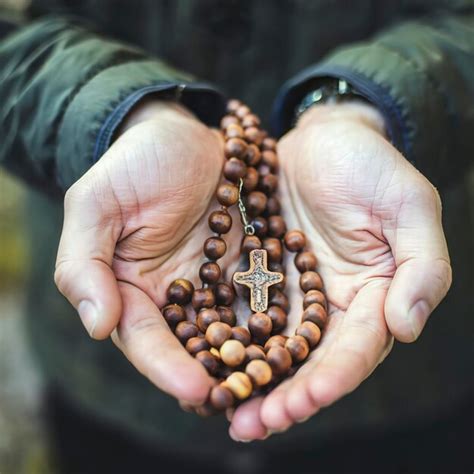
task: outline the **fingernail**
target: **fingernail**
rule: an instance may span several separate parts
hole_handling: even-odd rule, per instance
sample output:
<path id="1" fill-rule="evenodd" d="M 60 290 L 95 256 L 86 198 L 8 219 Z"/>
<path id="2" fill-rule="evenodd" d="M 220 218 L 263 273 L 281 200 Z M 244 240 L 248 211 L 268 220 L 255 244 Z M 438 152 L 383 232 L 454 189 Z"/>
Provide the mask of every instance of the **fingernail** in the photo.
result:
<path id="1" fill-rule="evenodd" d="M 310 417 L 309 416 L 296 420 L 296 423 L 303 423 L 307 421 Z"/>
<path id="2" fill-rule="evenodd" d="M 78 308 L 78 312 L 83 324 L 91 337 L 93 337 L 94 331 L 96 327 L 98 317 L 97 316 L 97 311 L 93 303 L 88 300 L 84 300 L 79 303 Z"/>
<path id="3" fill-rule="evenodd" d="M 418 300 L 411 308 L 408 313 L 408 319 L 410 323 L 412 328 L 412 332 L 415 338 L 418 338 L 422 331 L 426 323 L 430 313 L 430 308 L 428 304 L 425 300 Z"/>
<path id="4" fill-rule="evenodd" d="M 242 439 L 238 437 L 237 436 L 234 432 L 232 428 L 229 428 L 229 435 L 234 441 L 244 443 L 248 443 L 252 441 L 251 439 Z"/>
<path id="5" fill-rule="evenodd" d="M 270 435 L 277 434 L 281 434 L 285 432 L 289 429 L 289 426 L 281 429 L 273 429 L 268 431 L 269 436 Z"/>

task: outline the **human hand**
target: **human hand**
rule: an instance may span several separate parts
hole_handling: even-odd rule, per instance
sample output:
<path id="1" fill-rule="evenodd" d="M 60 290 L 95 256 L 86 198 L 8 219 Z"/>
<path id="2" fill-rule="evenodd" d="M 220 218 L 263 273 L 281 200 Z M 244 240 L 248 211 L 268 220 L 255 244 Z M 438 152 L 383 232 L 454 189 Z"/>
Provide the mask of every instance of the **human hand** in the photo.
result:
<path id="1" fill-rule="evenodd" d="M 319 271 L 323 278 L 329 305 L 329 322 L 321 342 L 298 372 L 265 397 L 256 398 L 240 406 L 233 415 L 230 433 L 233 438 L 241 440 L 263 439 L 271 432 L 283 431 L 330 405 L 356 388 L 390 352 L 394 337 L 401 342 L 412 342 L 420 335 L 429 315 L 444 297 L 451 284 L 451 271 L 448 252 L 441 221 L 441 203 L 436 189 L 384 137 L 382 117 L 372 106 L 350 103 L 333 106 L 314 106 L 303 114 L 297 126 L 279 141 L 278 148 L 282 171 L 280 192 L 282 205 L 289 228 L 302 228 L 319 259 Z M 301 316 L 301 297 L 297 287 L 298 277 L 290 260 L 287 269 L 287 286 L 292 306 L 287 332 L 292 334 Z"/>
<path id="2" fill-rule="evenodd" d="M 78 311 L 90 335 L 97 340 L 110 336 L 134 366 L 158 387 L 174 396 L 191 404 L 201 404 L 207 396 L 212 381 L 201 364 L 187 353 L 168 327 L 158 308 L 164 306 L 166 289 L 172 280 L 179 277 L 193 279 L 195 271 L 199 267 L 203 242 L 208 237 L 207 216 L 220 176 L 223 159 L 223 143 L 217 134 L 201 123 L 183 108 L 170 103 L 152 101 L 141 104 L 128 118 L 117 140 L 98 162 L 68 190 L 65 199 L 64 225 L 56 263 L 55 280 L 59 289 Z M 238 240 L 237 230 L 225 237 Z M 233 259 L 233 254 L 230 250 L 224 259 Z"/>

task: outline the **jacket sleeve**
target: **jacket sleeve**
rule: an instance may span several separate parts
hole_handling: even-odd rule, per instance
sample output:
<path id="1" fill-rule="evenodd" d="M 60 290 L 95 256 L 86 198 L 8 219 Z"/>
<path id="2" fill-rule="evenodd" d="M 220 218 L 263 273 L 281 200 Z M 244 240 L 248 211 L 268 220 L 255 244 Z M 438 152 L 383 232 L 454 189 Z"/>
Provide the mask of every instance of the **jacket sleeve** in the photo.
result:
<path id="1" fill-rule="evenodd" d="M 160 97 L 180 100 L 208 124 L 216 124 L 224 109 L 224 101 L 220 93 L 210 85 L 197 82 L 190 76 L 174 69 L 157 59 L 149 57 L 139 49 L 100 37 L 66 19 L 53 17 L 44 19 L 17 30 L 0 42 L 0 164 L 32 184 L 52 194 L 61 194 L 85 172 L 105 151 L 122 119 L 138 100 L 148 94 L 161 94 Z"/>
<path id="2" fill-rule="evenodd" d="M 309 91 L 320 86 L 322 80 L 333 77 L 345 79 L 354 89 L 379 108 L 385 117 L 389 135 L 394 145 L 430 179 L 439 186 L 445 185 L 464 173 L 474 154 L 473 141 L 470 136 L 474 129 L 474 16 L 455 17 L 446 15 L 421 21 L 402 23 L 381 34 L 371 41 L 342 47 L 331 54 L 319 63 L 308 68 L 285 84 L 277 97 L 274 110 L 274 123 L 277 134 L 284 133 L 291 125 L 295 108 Z"/>

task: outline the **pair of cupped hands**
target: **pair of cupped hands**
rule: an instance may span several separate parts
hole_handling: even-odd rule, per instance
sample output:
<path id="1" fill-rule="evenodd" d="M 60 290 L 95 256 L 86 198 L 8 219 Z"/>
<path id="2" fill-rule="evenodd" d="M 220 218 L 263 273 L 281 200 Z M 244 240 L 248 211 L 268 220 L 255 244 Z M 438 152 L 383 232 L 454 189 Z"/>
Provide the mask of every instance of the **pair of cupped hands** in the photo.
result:
<path id="1" fill-rule="evenodd" d="M 444 297 L 452 281 L 449 257 L 442 226 L 440 197 L 432 184 L 393 147 L 385 135 L 383 119 L 375 107 L 357 102 L 311 107 L 278 143 L 280 166 L 279 196 L 289 229 L 298 228 L 305 232 L 310 247 L 318 257 L 318 270 L 323 278 L 329 306 L 329 322 L 321 342 L 298 372 L 264 397 L 251 399 L 229 414 L 231 438 L 242 441 L 261 439 L 307 419 L 358 387 L 388 355 L 395 341 L 412 342 L 418 338 L 431 312 Z M 203 259 L 202 244 L 209 235 L 207 216 L 217 205 L 214 194 L 220 180 L 224 157 L 222 138 L 178 104 L 146 99 L 128 115 L 112 147 L 66 192 L 64 224 L 58 253 L 55 280 L 59 288 L 77 310 L 85 327 L 93 339 L 111 338 L 136 369 L 160 389 L 175 397 L 184 405 L 202 405 L 214 383 L 201 364 L 188 353 L 168 327 L 160 311 L 166 300 L 166 288 L 176 278 L 195 280 Z M 287 331 L 291 335 L 301 319 L 301 294 L 290 254 L 287 269 L 287 294 L 292 304 Z M 221 265 L 229 282 L 238 257 L 242 230 L 236 215 L 234 225 L 226 238 L 229 249 Z"/>

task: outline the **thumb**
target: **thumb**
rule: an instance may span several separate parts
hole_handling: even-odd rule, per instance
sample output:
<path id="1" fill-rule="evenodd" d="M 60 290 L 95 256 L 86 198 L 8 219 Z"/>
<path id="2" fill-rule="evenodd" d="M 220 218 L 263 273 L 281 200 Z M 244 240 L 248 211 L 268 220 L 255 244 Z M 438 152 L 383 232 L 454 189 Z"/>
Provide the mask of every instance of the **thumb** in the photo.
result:
<path id="1" fill-rule="evenodd" d="M 90 190 L 94 189 L 89 183 L 89 177 L 86 175 L 66 193 L 64 208 L 64 223 L 56 261 L 55 282 L 59 290 L 77 310 L 84 325 L 91 337 L 98 339 L 106 339 L 117 325 L 120 318 L 122 306 L 121 298 L 117 282 L 111 267 L 116 242 L 120 233 L 121 223 L 106 217 L 115 215 L 111 209 L 116 201 L 108 198 L 106 189 L 99 200 Z"/>
<path id="2" fill-rule="evenodd" d="M 435 188 L 420 174 L 416 180 L 402 196 L 400 208 L 395 220 L 396 224 L 384 230 L 393 253 L 397 269 L 387 295 L 385 306 L 385 315 L 387 324 L 392 334 L 401 342 L 412 342 L 418 338 L 431 313 L 446 295 L 452 280 L 450 263 L 446 240 L 443 232 L 441 216 L 441 201 Z"/>

